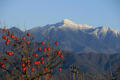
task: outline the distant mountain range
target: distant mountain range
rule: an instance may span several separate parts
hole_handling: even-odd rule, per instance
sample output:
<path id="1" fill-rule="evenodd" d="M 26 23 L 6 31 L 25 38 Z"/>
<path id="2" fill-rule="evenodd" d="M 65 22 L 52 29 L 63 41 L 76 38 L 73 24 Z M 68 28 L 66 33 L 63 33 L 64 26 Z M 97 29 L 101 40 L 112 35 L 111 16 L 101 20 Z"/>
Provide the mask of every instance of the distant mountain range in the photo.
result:
<path id="1" fill-rule="evenodd" d="M 77 53 L 87 53 L 91 52 L 98 53 L 119 53 L 120 51 L 120 31 L 107 27 L 102 27 L 104 26 L 98 27 L 96 27 L 90 26 L 86 24 L 77 24 L 67 19 L 64 19 L 64 20 L 55 24 L 49 24 L 45 26 L 41 27 L 35 27 L 29 30 L 26 31 L 29 32 L 34 36 L 36 41 L 39 41 L 44 40 L 47 35 L 48 35 L 51 40 L 56 41 L 56 40 L 60 42 L 60 43 L 63 48 L 63 49 L 71 51 Z M 14 32 L 24 34 L 24 32 L 15 27 L 13 27 L 9 29 Z"/>

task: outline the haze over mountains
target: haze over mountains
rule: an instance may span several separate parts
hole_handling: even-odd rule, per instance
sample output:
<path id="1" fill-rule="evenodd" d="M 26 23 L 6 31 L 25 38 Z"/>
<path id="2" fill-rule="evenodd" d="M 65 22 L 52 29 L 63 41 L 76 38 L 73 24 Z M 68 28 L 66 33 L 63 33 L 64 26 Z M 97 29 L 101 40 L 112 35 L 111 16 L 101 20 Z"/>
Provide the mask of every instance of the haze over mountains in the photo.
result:
<path id="1" fill-rule="evenodd" d="M 119 53 L 120 51 L 120 31 L 110 28 L 101 26 L 102 27 L 96 27 L 90 26 L 86 24 L 77 24 L 70 20 L 66 19 L 63 20 L 63 21 L 53 24 L 49 24 L 45 26 L 41 27 L 35 27 L 29 30 L 26 31 L 29 32 L 34 36 L 36 41 L 40 41 L 44 39 L 44 37 L 48 34 L 52 40 L 56 41 L 56 40 L 60 42 L 61 46 L 63 46 L 64 49 L 67 50 L 78 53 L 83 53 L 83 52 L 87 53 L 91 52 L 98 53 Z M 18 30 L 18 29 L 14 27 L 9 30 L 12 30 L 14 32 L 20 31 L 22 34 L 22 31 Z"/>

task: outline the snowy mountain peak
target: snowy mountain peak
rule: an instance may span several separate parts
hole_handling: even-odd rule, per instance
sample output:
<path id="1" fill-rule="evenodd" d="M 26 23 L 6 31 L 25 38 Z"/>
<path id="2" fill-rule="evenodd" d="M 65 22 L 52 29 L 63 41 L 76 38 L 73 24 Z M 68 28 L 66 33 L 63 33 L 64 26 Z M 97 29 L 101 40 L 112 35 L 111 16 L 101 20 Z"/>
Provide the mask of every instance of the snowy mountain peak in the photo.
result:
<path id="1" fill-rule="evenodd" d="M 98 38 L 99 34 L 101 37 L 101 35 L 105 37 L 108 33 L 115 34 L 113 35 L 118 36 L 119 33 L 120 35 L 120 31 L 107 27 L 102 26 L 100 27 L 96 27 L 85 24 L 77 24 L 72 21 L 68 19 L 65 19 L 61 21 L 54 24 L 49 24 L 43 27 L 50 30 L 53 29 L 57 30 L 60 29 L 64 30 L 68 30 L 68 29 L 73 31 L 77 31 L 82 30 L 80 31 L 87 32 L 89 35 L 89 33 L 92 34 L 96 35 Z"/>
<path id="2" fill-rule="evenodd" d="M 74 22 L 68 19 L 64 19 L 62 22 L 62 23 L 67 24 L 76 24 Z"/>
<path id="3" fill-rule="evenodd" d="M 72 21 L 68 19 L 65 19 L 60 22 L 56 24 L 58 25 L 59 24 L 62 24 L 58 26 L 60 27 L 59 28 L 65 29 L 68 28 L 74 30 L 84 29 L 88 29 L 93 28 L 93 27 L 86 24 L 77 24 Z"/>
<path id="4" fill-rule="evenodd" d="M 63 29 L 68 29 L 75 30 L 86 29 L 95 28 L 92 26 L 90 26 L 86 24 L 77 24 L 72 21 L 68 19 L 65 19 L 61 21 L 56 23 L 57 24 L 49 24 L 45 26 L 44 27 L 48 29 L 48 28 L 51 29 L 53 28 L 58 29 L 56 28 Z"/>

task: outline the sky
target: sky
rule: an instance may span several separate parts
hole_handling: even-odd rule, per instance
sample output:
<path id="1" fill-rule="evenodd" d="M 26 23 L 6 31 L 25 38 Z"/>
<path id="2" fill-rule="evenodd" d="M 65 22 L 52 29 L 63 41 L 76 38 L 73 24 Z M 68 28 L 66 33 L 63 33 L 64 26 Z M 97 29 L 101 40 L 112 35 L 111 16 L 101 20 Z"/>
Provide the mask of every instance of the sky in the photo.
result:
<path id="1" fill-rule="evenodd" d="M 49 24 L 51 24 L 62 21 L 64 19 L 69 19 L 73 21 L 78 24 L 86 24 L 94 26 L 102 26 L 111 27 L 120 30 L 120 0 L 0 0 L 0 27 L 2 27 L 5 25 L 9 28 L 15 26 L 19 27 L 21 29 L 29 29 L 38 26 L 43 26 Z"/>

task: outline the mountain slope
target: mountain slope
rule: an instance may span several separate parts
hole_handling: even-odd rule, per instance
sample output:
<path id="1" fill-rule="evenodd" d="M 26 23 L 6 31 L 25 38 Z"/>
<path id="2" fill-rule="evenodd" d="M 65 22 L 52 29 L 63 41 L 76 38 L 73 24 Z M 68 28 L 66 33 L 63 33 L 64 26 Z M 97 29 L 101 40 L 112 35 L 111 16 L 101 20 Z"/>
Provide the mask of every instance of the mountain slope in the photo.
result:
<path id="1" fill-rule="evenodd" d="M 66 64 L 65 68 L 66 66 L 66 68 L 69 67 L 70 64 L 74 64 L 78 66 L 79 66 L 81 72 L 84 71 L 82 72 L 97 73 L 101 73 L 105 71 L 109 71 L 109 70 L 111 66 L 112 70 L 115 70 L 115 66 L 120 64 L 120 57 L 119 59 L 120 55 L 120 54 L 104 54 L 100 53 L 98 54 L 94 53 L 90 53 L 86 54 L 87 53 L 75 54 L 71 53 L 71 54 L 67 56 L 65 60 Z"/>

